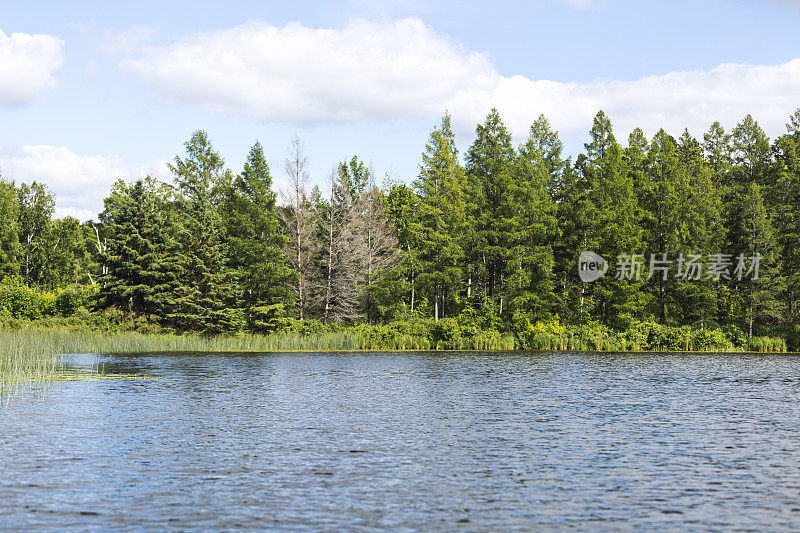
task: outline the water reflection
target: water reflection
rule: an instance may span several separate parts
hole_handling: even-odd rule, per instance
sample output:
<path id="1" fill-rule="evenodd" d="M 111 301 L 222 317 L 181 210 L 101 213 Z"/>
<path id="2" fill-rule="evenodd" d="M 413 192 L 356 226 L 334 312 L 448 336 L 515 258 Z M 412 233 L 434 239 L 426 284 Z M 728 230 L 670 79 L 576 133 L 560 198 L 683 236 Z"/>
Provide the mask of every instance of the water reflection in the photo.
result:
<path id="1" fill-rule="evenodd" d="M 565 528 L 604 529 L 651 527 L 796 529 L 800 524 L 800 360 L 792 356 L 649 354 L 462 354 L 161 354 L 73 357 L 71 365 L 107 373 L 156 376 L 158 380 L 108 380 L 64 383 L 44 395 L 11 402 L 0 414 L 0 521 L 4 527 L 106 528 L 120 524 L 133 528 L 257 528 L 366 529 L 387 527 L 428 530 Z"/>

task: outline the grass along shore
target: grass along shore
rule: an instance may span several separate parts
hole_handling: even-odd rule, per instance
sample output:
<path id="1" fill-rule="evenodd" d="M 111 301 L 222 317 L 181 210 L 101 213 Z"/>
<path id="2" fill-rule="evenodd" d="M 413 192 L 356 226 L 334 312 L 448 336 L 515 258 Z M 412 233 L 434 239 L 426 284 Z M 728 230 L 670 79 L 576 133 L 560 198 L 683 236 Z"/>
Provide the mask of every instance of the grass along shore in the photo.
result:
<path id="1" fill-rule="evenodd" d="M 194 352 L 261 352 L 394 350 L 473 350 L 488 351 L 521 349 L 533 351 L 611 351 L 760 352 L 787 352 L 786 344 L 781 338 L 757 337 L 742 346 L 718 339 L 706 339 L 704 334 L 690 332 L 678 338 L 674 330 L 665 330 L 671 336 L 655 340 L 652 330 L 647 334 L 630 332 L 613 335 L 598 335 L 598 330 L 543 326 L 539 323 L 513 336 L 496 332 L 475 331 L 469 336 L 453 336 L 441 331 L 432 337 L 421 336 L 415 331 L 402 332 L 386 326 L 355 327 L 338 331 L 273 333 L 268 335 L 244 334 L 211 337 L 129 331 L 112 332 L 74 329 L 62 326 L 45 327 L 34 322 L 30 326 L 17 329 L 0 329 L 0 395 L 34 384 L 56 380 L 63 367 L 63 355 L 79 353 Z"/>

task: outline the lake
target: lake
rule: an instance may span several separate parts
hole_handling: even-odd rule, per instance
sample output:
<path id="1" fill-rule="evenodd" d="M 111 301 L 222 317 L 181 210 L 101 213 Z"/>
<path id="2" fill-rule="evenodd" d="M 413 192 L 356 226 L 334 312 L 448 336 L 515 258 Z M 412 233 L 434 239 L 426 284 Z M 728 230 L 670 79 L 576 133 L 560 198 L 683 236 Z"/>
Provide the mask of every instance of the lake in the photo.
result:
<path id="1" fill-rule="evenodd" d="M 649 528 L 800 530 L 800 357 L 791 355 L 607 354 L 567 353 L 453 353 L 154 354 L 69 356 L 70 366 L 96 369 L 105 376 L 134 374 L 158 379 L 110 379 L 56 383 L 42 393 L 12 399 L 0 408 L 0 529 L 145 529 L 410 530 L 609 530 Z"/>

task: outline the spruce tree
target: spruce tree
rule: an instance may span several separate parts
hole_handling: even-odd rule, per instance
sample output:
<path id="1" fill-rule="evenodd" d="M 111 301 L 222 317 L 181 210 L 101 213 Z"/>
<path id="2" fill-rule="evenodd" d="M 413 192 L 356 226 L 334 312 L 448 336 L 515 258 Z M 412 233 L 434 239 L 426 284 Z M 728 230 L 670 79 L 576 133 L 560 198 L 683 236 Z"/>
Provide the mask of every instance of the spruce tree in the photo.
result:
<path id="1" fill-rule="evenodd" d="M 464 172 L 458 161 L 458 154 L 450 122 L 450 116 L 446 114 L 438 127 L 433 130 L 422 157 L 419 176 L 413 185 L 420 199 L 419 208 L 420 233 L 417 240 L 420 249 L 419 258 L 422 265 L 419 275 L 419 281 L 432 308 L 433 315 L 436 320 L 446 315 L 448 305 L 453 305 L 461 285 L 464 253 L 459 241 L 465 231 L 465 200 L 463 192 Z"/>
<path id="2" fill-rule="evenodd" d="M 773 149 L 775 156 L 773 167 L 776 182 L 773 211 L 776 236 L 781 252 L 782 274 L 785 280 L 786 292 L 784 297 L 787 307 L 787 320 L 797 323 L 800 318 L 800 108 L 792 115 L 787 127 L 788 133 L 776 139 Z"/>
<path id="3" fill-rule="evenodd" d="M 111 195 L 104 200 L 105 208 L 99 217 L 104 226 L 105 244 L 101 258 L 105 273 L 98 280 L 97 304 L 99 308 L 116 308 L 135 317 L 144 317 L 163 325 L 169 325 L 169 317 L 175 310 L 175 297 L 179 288 L 180 258 L 178 245 L 174 238 L 174 227 L 169 215 L 169 192 L 163 185 L 149 177 L 129 185 L 120 180 L 113 186 Z"/>
<path id="4" fill-rule="evenodd" d="M 219 195 L 231 178 L 220 155 L 215 152 L 204 131 L 196 131 L 186 143 L 186 158 L 176 157 L 170 166 L 177 189 L 177 207 L 179 215 L 178 238 L 181 247 L 179 287 L 177 293 L 175 311 L 168 317 L 178 328 L 210 334 L 237 330 L 242 324 L 241 310 L 236 308 L 234 279 L 225 262 L 223 227 L 218 207 L 220 203 Z"/>
<path id="5" fill-rule="evenodd" d="M 554 262 L 553 243 L 558 239 L 558 224 L 554 199 L 560 187 L 564 164 L 560 156 L 562 149 L 557 133 L 552 130 L 546 118 L 541 115 L 531 127 L 528 139 L 519 149 L 512 171 L 513 178 L 503 211 L 508 214 L 507 239 L 509 245 L 507 269 L 508 278 L 504 286 L 512 311 L 521 311 L 542 317 L 550 313 L 556 303 L 553 291 L 553 272 Z"/>
<path id="6" fill-rule="evenodd" d="M 708 257 L 721 251 L 720 246 L 725 240 L 724 229 L 722 225 L 722 200 L 721 193 L 714 181 L 712 169 L 706 163 L 700 143 L 690 135 L 688 130 L 683 133 L 678 142 L 677 152 L 680 168 L 680 172 L 685 184 L 685 195 L 681 200 L 682 212 L 680 220 L 682 230 L 680 242 L 676 251 L 688 258 L 690 254 Z M 703 329 L 715 317 L 717 302 L 717 282 L 701 275 L 699 279 L 686 280 L 683 275 L 675 288 L 675 307 L 674 312 L 678 317 L 678 323 L 698 325 Z"/>
<path id="7" fill-rule="evenodd" d="M 512 168 L 516 156 L 510 134 L 503 123 L 497 109 L 492 109 L 483 123 L 476 126 L 476 138 L 466 154 L 466 169 L 470 190 L 470 213 L 475 225 L 474 240 L 469 247 L 469 270 L 482 278 L 480 284 L 484 297 L 503 314 L 503 287 L 507 272 L 509 241 L 508 231 L 512 214 L 507 201 L 512 187 Z"/>
<path id="8" fill-rule="evenodd" d="M 224 239 L 227 254 L 226 266 L 232 270 L 238 283 L 238 305 L 243 308 L 248 326 L 253 330 L 266 331 L 275 326 L 271 318 L 281 316 L 289 303 L 288 284 L 291 273 L 286 266 L 281 251 L 286 241 L 280 230 L 276 204 L 276 195 L 272 188 L 272 178 L 261 144 L 257 142 L 250 149 L 243 170 L 224 191 L 221 211 L 224 228 Z"/>

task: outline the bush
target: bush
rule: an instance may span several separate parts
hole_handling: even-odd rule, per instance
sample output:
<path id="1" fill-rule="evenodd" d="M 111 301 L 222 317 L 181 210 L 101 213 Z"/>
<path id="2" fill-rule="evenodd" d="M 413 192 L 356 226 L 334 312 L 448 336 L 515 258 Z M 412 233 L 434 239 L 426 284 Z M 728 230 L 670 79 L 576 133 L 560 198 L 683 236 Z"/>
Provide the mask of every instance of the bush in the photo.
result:
<path id="1" fill-rule="evenodd" d="M 55 298 L 55 310 L 60 316 L 69 317 L 79 308 L 88 308 L 96 291 L 93 287 L 73 284 L 64 289 L 57 290 Z"/>
<path id="2" fill-rule="evenodd" d="M 747 336 L 745 334 L 742 329 L 732 324 L 727 324 L 722 327 L 722 331 L 731 343 L 736 347 L 743 347 L 747 346 L 748 342 Z"/>
<path id="3" fill-rule="evenodd" d="M 751 339 L 748 344 L 748 350 L 756 352 L 786 352 L 786 343 L 783 339 L 775 337 L 758 336 Z"/>
<path id="4" fill-rule="evenodd" d="M 692 349 L 695 351 L 728 351 L 734 349 L 734 344 L 726 334 L 720 330 L 698 330 L 694 332 L 692 339 Z"/>
<path id="5" fill-rule="evenodd" d="M 6 309 L 12 318 L 19 319 L 33 320 L 54 315 L 56 311 L 56 296 L 52 293 L 38 291 L 27 286 L 18 277 L 8 276 L 0 284 L 0 309 Z"/>

